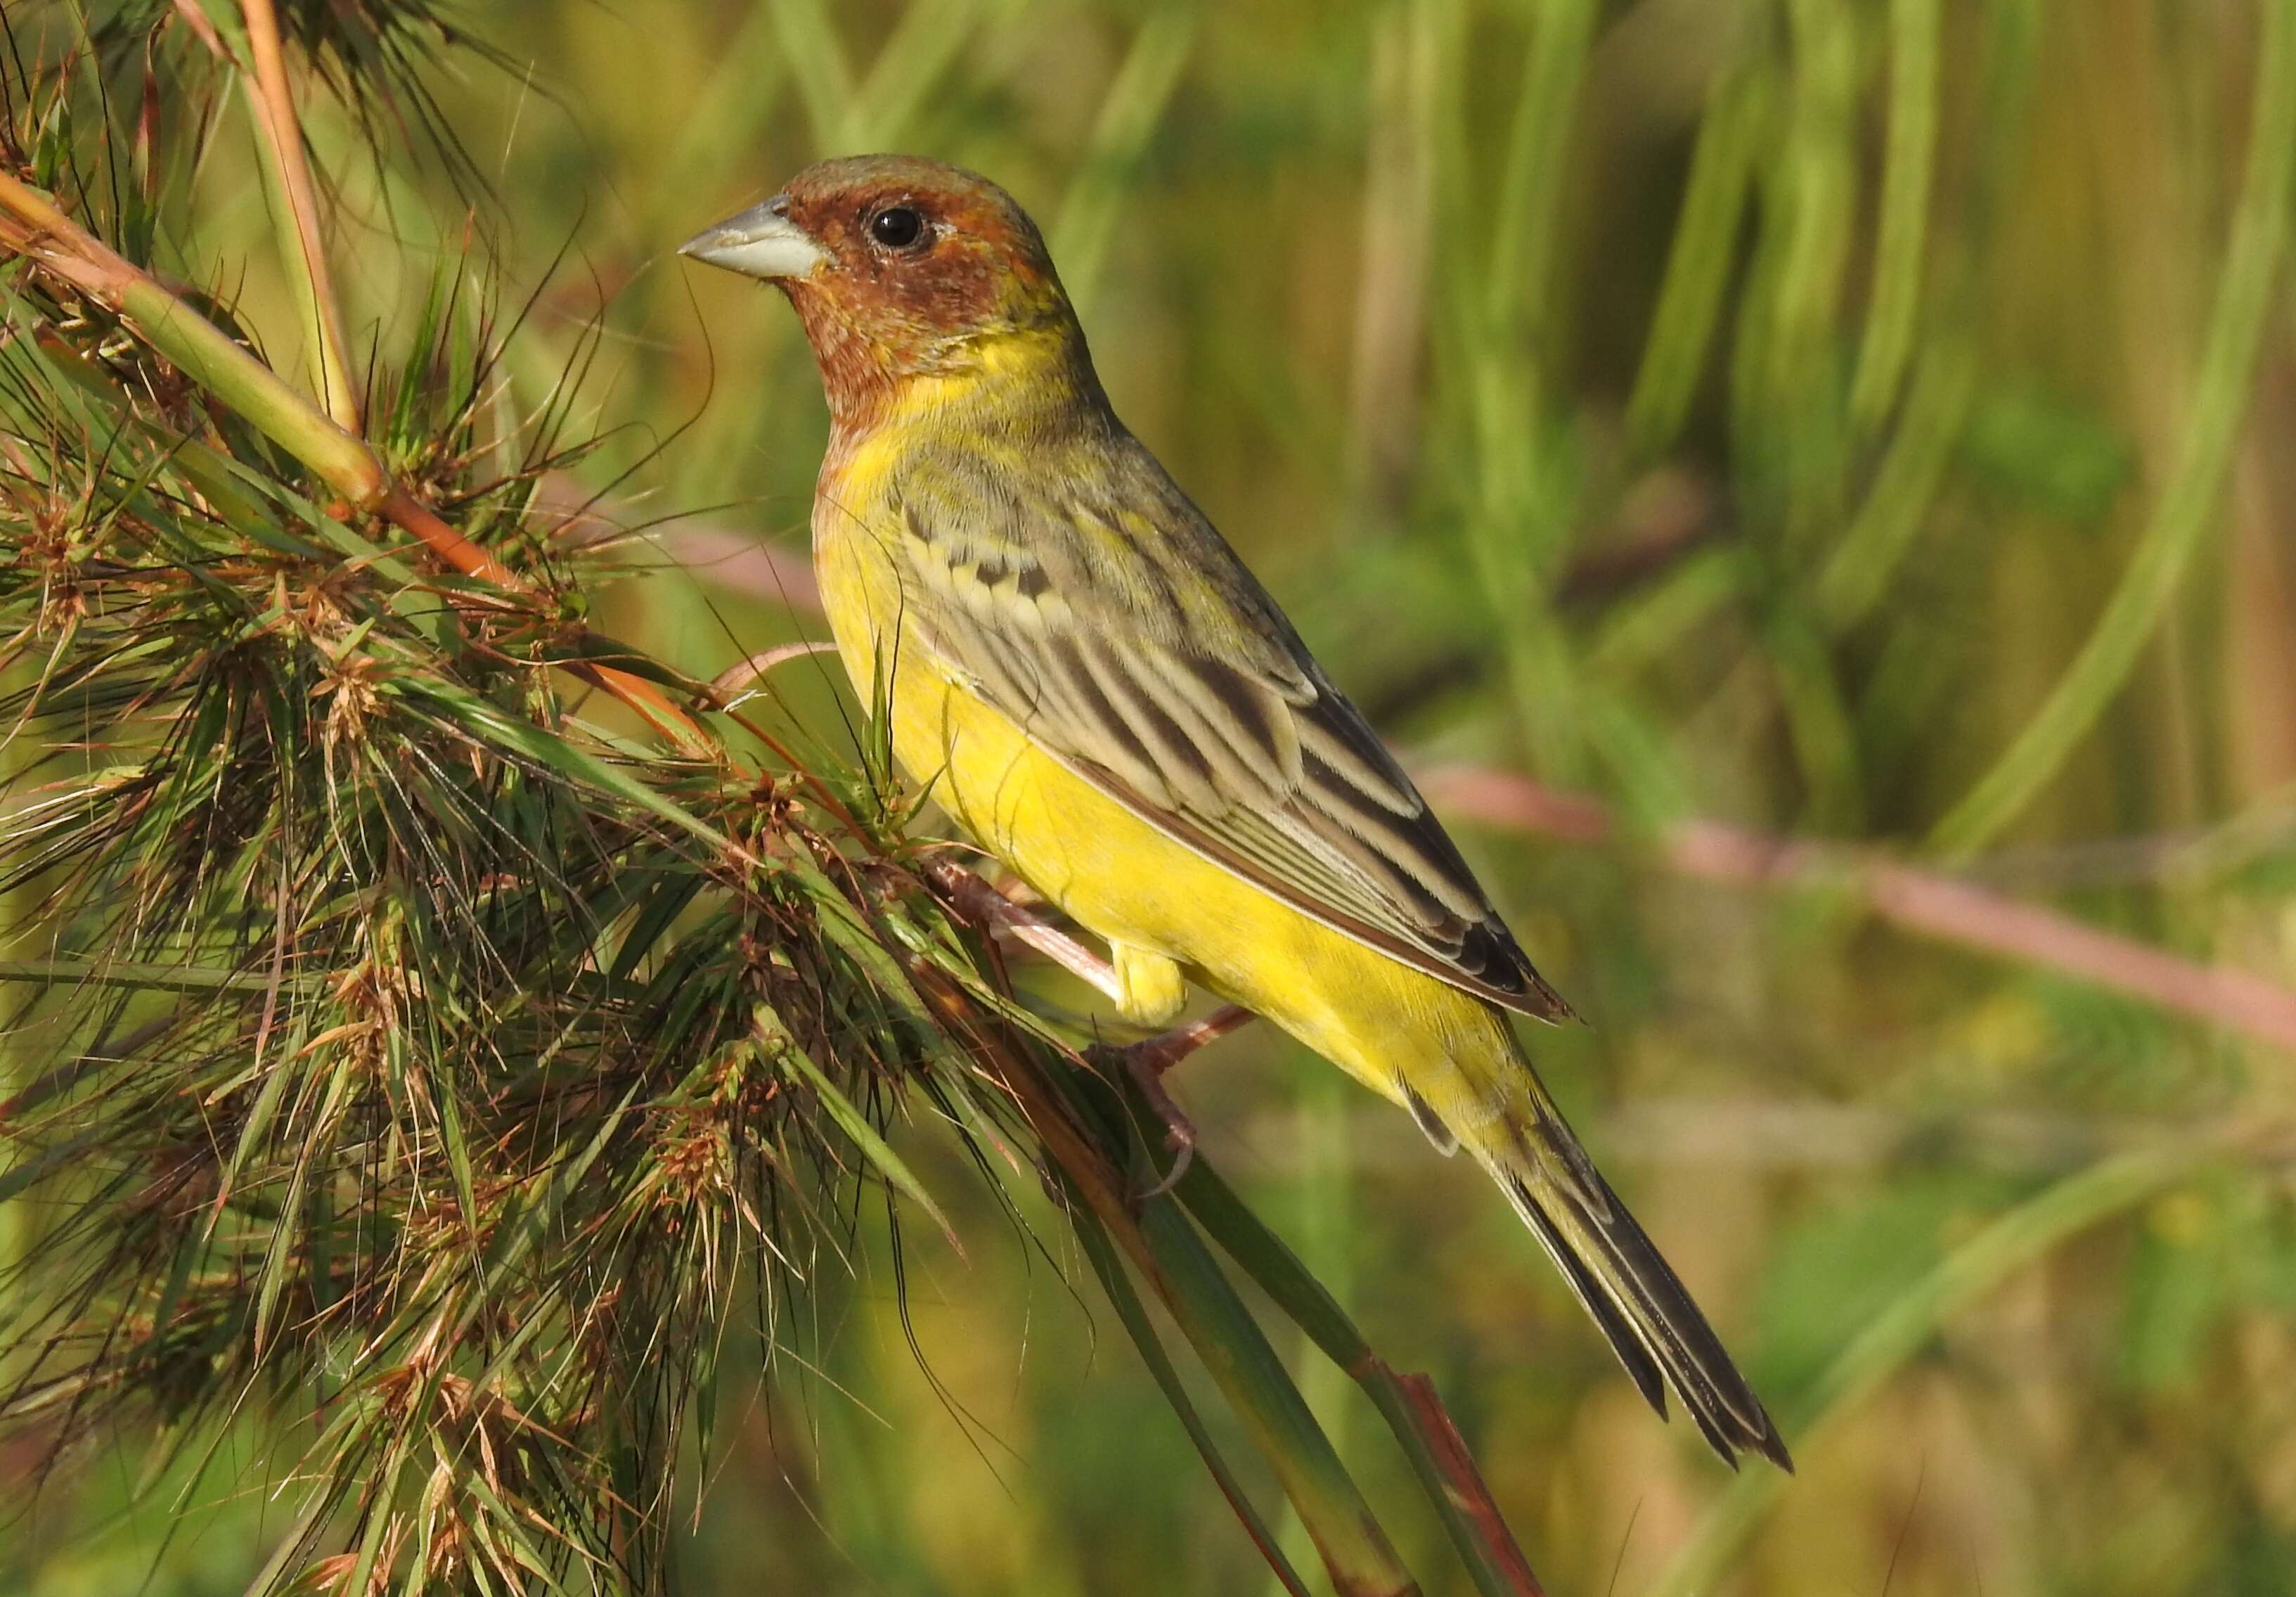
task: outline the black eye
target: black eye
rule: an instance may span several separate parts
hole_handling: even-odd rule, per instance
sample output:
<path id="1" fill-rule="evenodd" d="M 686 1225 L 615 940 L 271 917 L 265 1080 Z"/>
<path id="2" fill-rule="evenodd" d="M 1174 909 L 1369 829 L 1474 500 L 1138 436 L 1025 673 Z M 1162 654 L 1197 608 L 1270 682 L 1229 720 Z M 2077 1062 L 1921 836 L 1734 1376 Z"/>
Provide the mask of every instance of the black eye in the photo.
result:
<path id="1" fill-rule="evenodd" d="M 914 246 L 925 235 L 925 220 L 918 210 L 909 206 L 894 206 L 877 212 L 868 222 L 869 234 L 877 243 L 889 249 L 904 250 Z"/>

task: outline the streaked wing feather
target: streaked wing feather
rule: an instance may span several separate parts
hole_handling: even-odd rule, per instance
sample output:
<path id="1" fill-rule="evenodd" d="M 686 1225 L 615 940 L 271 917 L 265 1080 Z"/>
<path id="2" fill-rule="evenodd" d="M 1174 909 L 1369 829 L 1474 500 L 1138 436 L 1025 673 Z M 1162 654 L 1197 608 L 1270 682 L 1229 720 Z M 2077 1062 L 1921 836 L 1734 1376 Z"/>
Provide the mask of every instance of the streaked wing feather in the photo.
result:
<path id="1" fill-rule="evenodd" d="M 1423 1134 L 1441 1156 L 1447 1157 L 1456 1155 L 1460 1145 L 1457 1134 L 1449 1128 L 1429 1103 L 1406 1082 L 1399 1085 L 1406 1108 Z"/>
<path id="2" fill-rule="evenodd" d="M 1126 506 L 1017 501 L 1008 481 L 989 492 L 964 474 L 914 473 L 902 491 L 913 600 L 909 620 L 920 643 L 1063 763 L 1185 846 L 1342 933 L 1495 1004 L 1548 1020 L 1571 1013 L 1530 965 L 1416 789 L 1356 709 L 1319 670 L 1271 600 L 1159 466 L 1128 437 L 1116 440 Z M 1160 537 L 1124 536 L 1126 520 L 1146 516 Z"/>

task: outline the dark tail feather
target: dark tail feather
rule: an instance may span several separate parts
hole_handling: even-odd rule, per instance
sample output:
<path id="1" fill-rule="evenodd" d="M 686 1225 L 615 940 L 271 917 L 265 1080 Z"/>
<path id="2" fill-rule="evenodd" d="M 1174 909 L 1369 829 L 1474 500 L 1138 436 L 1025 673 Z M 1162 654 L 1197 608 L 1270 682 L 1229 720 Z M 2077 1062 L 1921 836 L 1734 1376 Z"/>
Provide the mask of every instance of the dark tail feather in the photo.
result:
<path id="1" fill-rule="evenodd" d="M 1548 1109 L 1524 1135 L 1544 1146 L 1522 1148 L 1511 1159 L 1485 1155 L 1518 1211 L 1554 1261 L 1644 1395 L 1662 1417 L 1666 1412 L 1664 1387 L 1671 1385 L 1711 1447 L 1735 1469 L 1738 1453 L 1751 1450 L 1791 1473 L 1792 1462 L 1774 1422 L 1734 1365 L 1680 1280 L 1595 1168 L 1566 1125 Z"/>

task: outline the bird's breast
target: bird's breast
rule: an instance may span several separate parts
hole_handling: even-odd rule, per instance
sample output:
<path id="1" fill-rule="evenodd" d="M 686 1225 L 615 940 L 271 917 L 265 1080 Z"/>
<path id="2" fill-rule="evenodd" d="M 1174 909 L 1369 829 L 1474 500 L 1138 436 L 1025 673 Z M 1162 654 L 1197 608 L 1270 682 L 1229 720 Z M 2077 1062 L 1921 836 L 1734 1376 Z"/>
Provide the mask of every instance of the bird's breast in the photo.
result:
<path id="1" fill-rule="evenodd" d="M 905 440 L 895 432 L 834 449 L 823 475 L 813 519 L 816 569 L 825 611 L 857 696 L 873 716 L 887 718 L 896 761 L 963 829 L 1090 933 L 1181 963 L 1213 991 L 1262 1013 L 1382 1093 L 1396 1097 L 1400 1077 L 1420 1056 L 1480 1060 L 1497 1071 L 1515 1058 L 1510 1033 L 1492 1006 L 1334 931 L 1188 848 L 1062 762 L 923 646 L 911 626 L 919 597 L 906 591 L 905 525 L 890 485 Z"/>
<path id="2" fill-rule="evenodd" d="M 851 680 L 865 704 L 877 694 L 880 660 L 889 671 L 900 653 L 895 646 L 905 605 L 898 511 L 890 493 L 892 451 L 879 442 L 865 439 L 854 441 L 839 440 L 826 459 L 816 490 L 812 522 L 813 560 L 824 611 Z"/>

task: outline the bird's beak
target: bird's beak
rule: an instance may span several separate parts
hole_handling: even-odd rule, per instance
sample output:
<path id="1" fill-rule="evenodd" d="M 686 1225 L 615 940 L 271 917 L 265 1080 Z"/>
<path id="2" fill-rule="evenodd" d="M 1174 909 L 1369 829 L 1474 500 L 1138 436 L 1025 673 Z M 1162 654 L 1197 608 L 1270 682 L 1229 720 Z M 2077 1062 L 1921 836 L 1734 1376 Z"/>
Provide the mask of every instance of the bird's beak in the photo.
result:
<path id="1" fill-rule="evenodd" d="M 762 280 L 800 280 L 828 259 L 828 254 L 814 238 L 783 215 L 787 202 L 778 197 L 704 230 L 679 247 L 679 254 Z"/>

